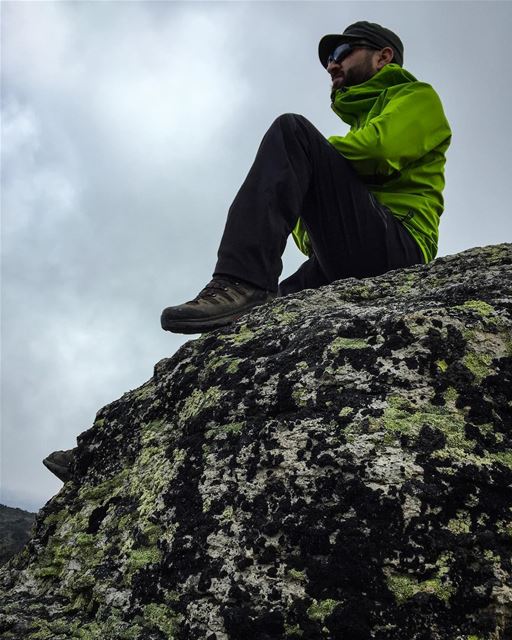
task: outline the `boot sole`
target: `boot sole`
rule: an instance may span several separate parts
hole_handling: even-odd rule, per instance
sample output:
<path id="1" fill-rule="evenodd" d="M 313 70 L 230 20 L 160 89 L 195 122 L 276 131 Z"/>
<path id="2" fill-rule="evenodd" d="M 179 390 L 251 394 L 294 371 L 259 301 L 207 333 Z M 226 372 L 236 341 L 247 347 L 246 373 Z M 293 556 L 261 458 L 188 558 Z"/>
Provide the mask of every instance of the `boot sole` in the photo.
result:
<path id="1" fill-rule="evenodd" d="M 72 478 L 72 474 L 70 470 L 62 465 L 58 465 L 47 459 L 43 459 L 43 465 L 60 480 L 64 483 L 68 481 Z"/>

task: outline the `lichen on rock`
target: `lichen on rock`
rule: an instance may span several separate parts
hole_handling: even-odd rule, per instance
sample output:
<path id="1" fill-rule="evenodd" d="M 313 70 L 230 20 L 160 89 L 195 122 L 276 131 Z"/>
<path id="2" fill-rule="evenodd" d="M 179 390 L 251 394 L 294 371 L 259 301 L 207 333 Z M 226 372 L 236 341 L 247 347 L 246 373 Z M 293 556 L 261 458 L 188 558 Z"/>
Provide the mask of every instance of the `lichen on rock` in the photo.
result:
<path id="1" fill-rule="evenodd" d="M 1 639 L 288 640 L 506 640 L 512 637 L 512 252 L 510 244 L 477 249 L 371 279 L 351 279 L 279 299 L 246 315 L 233 325 L 188 342 L 174 356 L 157 364 L 152 380 L 100 410 L 93 427 L 79 436 L 74 477 L 39 513 L 31 542 L 0 572 Z"/>

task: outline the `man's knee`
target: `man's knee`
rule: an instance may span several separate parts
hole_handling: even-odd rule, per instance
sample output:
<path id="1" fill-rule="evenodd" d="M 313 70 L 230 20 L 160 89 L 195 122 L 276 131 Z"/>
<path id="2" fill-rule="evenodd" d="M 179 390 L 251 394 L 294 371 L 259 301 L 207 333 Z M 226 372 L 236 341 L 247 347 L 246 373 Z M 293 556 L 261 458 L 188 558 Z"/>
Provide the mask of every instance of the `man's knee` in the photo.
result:
<path id="1" fill-rule="evenodd" d="M 290 128 L 295 129 L 299 125 L 313 127 L 312 123 L 303 116 L 299 114 L 293 113 L 285 113 L 280 115 L 276 118 L 272 124 L 273 127 L 276 126 L 283 129 L 287 129 Z"/>

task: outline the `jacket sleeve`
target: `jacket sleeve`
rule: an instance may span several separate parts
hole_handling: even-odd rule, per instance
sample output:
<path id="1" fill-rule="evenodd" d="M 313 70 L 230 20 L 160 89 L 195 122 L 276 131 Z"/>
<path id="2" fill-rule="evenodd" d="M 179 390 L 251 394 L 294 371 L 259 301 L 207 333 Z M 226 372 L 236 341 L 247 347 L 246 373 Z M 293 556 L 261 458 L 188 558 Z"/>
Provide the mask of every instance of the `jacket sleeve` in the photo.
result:
<path id="1" fill-rule="evenodd" d="M 406 85 L 391 98 L 380 113 L 366 122 L 362 127 L 352 130 L 344 136 L 333 136 L 327 139 L 339 152 L 349 160 L 360 175 L 373 175 L 390 176 L 420 158 L 440 144 L 450 136 L 450 129 L 438 95 L 430 85 L 423 83 L 412 83 Z"/>

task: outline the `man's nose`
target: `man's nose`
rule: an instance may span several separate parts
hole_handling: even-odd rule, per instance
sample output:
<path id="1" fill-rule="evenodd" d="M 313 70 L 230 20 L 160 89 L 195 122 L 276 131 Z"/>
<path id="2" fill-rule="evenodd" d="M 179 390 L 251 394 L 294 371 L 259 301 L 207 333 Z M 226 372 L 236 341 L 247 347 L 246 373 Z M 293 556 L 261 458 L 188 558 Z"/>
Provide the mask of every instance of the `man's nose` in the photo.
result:
<path id="1" fill-rule="evenodd" d="M 329 61 L 326 68 L 328 73 L 332 74 L 333 72 L 338 71 L 341 65 L 337 62 L 333 60 Z"/>

